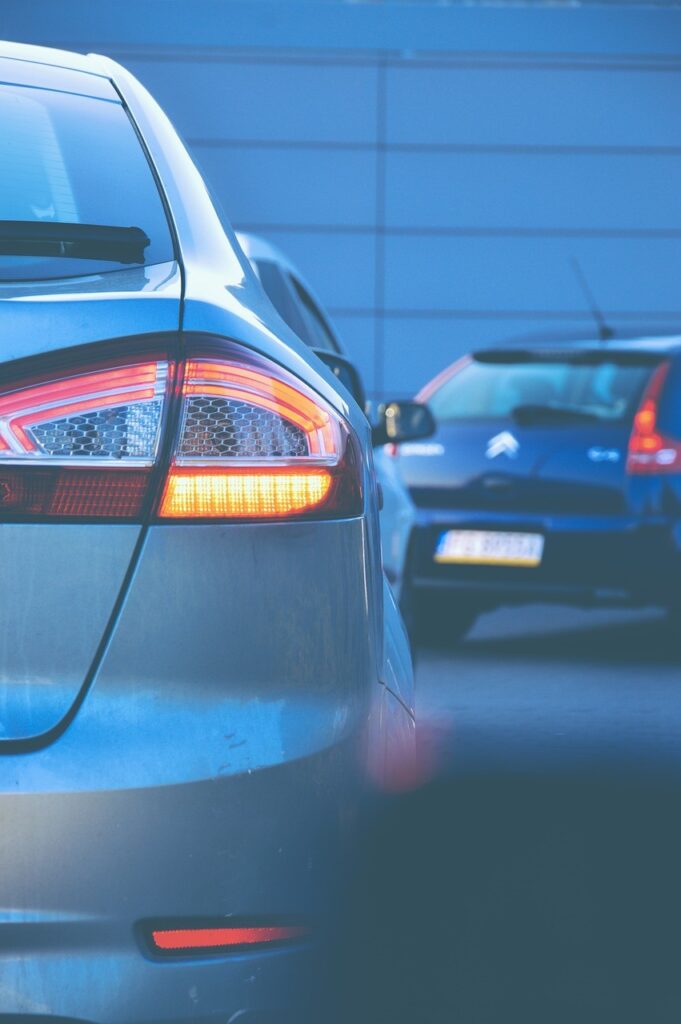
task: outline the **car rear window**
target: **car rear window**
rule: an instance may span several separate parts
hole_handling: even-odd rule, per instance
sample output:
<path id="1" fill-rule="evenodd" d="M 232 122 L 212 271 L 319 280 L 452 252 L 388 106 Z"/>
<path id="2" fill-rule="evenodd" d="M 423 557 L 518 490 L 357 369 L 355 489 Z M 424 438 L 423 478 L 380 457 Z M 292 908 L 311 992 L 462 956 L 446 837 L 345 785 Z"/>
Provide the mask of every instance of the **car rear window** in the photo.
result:
<path id="1" fill-rule="evenodd" d="M 455 421 L 475 419 L 510 419 L 519 422 L 571 422 L 597 420 L 616 422 L 633 416 L 652 369 L 650 362 L 607 360 L 545 360 L 526 358 L 515 361 L 508 359 L 495 361 L 478 357 L 464 363 L 428 397 L 429 405 L 439 421 Z"/>
<path id="2" fill-rule="evenodd" d="M 62 92 L 11 85 L 0 86 L 0 280 L 40 279 L 97 273 L 127 266 L 166 262 L 174 258 L 173 244 L 164 206 L 150 165 L 131 121 L 120 103 Z"/>

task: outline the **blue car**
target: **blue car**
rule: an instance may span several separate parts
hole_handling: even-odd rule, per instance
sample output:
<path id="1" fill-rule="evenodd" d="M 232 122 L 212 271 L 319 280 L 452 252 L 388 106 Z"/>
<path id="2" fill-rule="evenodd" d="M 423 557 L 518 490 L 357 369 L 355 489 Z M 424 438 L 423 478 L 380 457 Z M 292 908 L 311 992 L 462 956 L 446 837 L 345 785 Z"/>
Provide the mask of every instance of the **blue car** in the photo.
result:
<path id="1" fill-rule="evenodd" d="M 351 841 L 370 790 L 414 739 L 412 669 L 404 628 L 381 570 L 377 486 L 371 466 L 371 432 L 363 412 L 333 375 L 277 316 L 168 119 L 132 75 L 107 58 L 5 44 L 0 49 L 0 928 L 0 1021 L 108 1022 L 261 1021 L 291 1005 L 311 974 L 308 959 L 337 858 Z"/>
<path id="2" fill-rule="evenodd" d="M 480 613 L 503 604 L 546 601 L 578 605 L 661 605 L 676 619 L 681 613 L 681 338 L 673 337 L 480 351 L 450 366 L 416 396 L 429 404 L 438 430 L 428 441 L 394 448 L 417 511 L 409 562 L 409 594 L 418 629 L 432 637 L 461 638 Z"/>

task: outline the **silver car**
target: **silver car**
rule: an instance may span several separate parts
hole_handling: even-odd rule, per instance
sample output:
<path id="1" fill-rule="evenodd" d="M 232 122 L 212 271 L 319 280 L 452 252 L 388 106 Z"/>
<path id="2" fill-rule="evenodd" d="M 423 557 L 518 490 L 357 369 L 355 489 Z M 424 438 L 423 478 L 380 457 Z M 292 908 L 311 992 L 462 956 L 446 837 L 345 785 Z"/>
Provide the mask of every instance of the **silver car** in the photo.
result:
<path id="1" fill-rule="evenodd" d="M 345 848 L 367 794 L 413 741 L 412 672 L 404 630 L 381 573 L 376 482 L 371 468 L 369 427 L 361 409 L 274 312 L 169 121 L 133 76 L 107 58 L 4 44 L 0 48 L 0 1006 L 0 1019 L 107 1022 L 254 1021 L 286 1005 L 299 980 L 305 981 L 315 924 L 336 856 Z"/>
<path id="2" fill-rule="evenodd" d="M 282 250 L 267 239 L 245 232 L 237 232 L 237 239 L 252 265 L 273 305 L 282 318 L 323 360 L 332 365 L 346 353 L 331 320 L 311 286 Z M 401 477 L 394 457 L 387 453 L 384 446 L 377 444 L 374 449 L 374 463 L 382 494 L 380 518 L 383 566 L 396 599 L 400 600 L 410 538 L 415 519 L 415 507 Z M 413 414 L 423 419 L 419 432 L 424 437 L 436 429 L 425 406 L 419 405 Z M 398 406 L 404 419 L 407 407 L 417 404 L 401 401 Z M 364 389 L 361 385 L 356 396 L 362 406 Z"/>

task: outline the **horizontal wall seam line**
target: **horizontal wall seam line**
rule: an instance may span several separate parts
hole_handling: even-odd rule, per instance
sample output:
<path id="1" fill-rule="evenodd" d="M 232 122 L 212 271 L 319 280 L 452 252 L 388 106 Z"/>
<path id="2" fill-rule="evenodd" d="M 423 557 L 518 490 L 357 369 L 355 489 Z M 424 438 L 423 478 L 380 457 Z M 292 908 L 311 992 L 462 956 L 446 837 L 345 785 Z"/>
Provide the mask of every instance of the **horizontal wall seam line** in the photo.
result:
<path id="1" fill-rule="evenodd" d="M 283 150 L 291 149 L 302 150 L 330 150 L 371 151 L 440 154 L 541 155 L 570 155 L 681 156 L 681 146 L 647 145 L 602 145 L 526 144 L 427 143 L 413 142 L 396 142 L 378 143 L 370 141 L 314 140 L 273 140 L 218 137 L 189 137 L 185 140 L 191 146 L 205 148 L 225 148 Z"/>
<path id="2" fill-rule="evenodd" d="M 408 309 L 386 308 L 379 310 L 370 307 L 360 308 L 329 307 L 330 316 L 347 317 L 382 317 L 386 319 L 459 319 L 565 320 L 593 321 L 593 315 L 590 311 L 538 310 L 525 309 L 519 310 L 495 309 Z M 603 309 L 603 315 L 609 320 L 676 320 L 681 322 L 681 311 L 648 310 L 638 311 L 623 311 Z"/>
<path id="3" fill-rule="evenodd" d="M 382 61 L 388 70 L 448 70 L 452 69 L 479 70 L 498 70 L 509 69 L 565 71 L 633 71 L 640 72 L 681 71 L 681 54 L 600 53 L 596 54 L 573 53 L 565 54 L 549 51 L 506 53 L 479 51 L 436 52 L 431 55 L 424 51 L 386 50 L 367 50 L 360 54 L 331 48 L 310 47 L 309 52 L 297 53 L 274 47 L 266 52 L 250 53 L 246 46 L 219 52 L 204 47 L 172 51 L 165 47 L 164 52 L 146 47 L 132 48 L 109 43 L 89 42 L 84 48 L 100 52 L 104 50 L 116 60 L 143 60 L 150 63 L 201 63 L 327 67 L 331 63 L 339 66 L 375 68 Z"/>
<path id="4" fill-rule="evenodd" d="M 507 237 L 532 238 L 603 238 L 670 239 L 681 238 L 681 228 L 546 228 L 460 227 L 390 226 L 334 224 L 286 224 L 243 222 L 234 222 L 235 230 L 246 232 L 299 234 L 303 235 L 332 234 L 371 236 L 379 234 L 396 237 L 465 237 L 503 238 Z"/>

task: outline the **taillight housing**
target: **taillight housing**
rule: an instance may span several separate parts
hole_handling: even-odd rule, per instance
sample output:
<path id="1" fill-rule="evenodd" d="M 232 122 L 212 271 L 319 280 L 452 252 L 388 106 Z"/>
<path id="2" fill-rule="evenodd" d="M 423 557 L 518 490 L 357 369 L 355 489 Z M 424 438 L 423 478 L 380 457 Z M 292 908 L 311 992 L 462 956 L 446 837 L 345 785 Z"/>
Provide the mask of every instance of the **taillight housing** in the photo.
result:
<path id="1" fill-rule="evenodd" d="M 670 363 L 664 362 L 654 372 L 635 416 L 627 454 L 627 472 L 632 475 L 655 475 L 681 472 L 681 441 L 670 437 L 660 431 L 658 425 L 659 402 L 670 367 Z"/>
<path id="2" fill-rule="evenodd" d="M 324 514 L 347 516 L 361 512 L 361 492 L 358 451 L 347 423 L 323 399 L 282 367 L 238 346 L 223 346 L 216 350 L 192 353 L 184 363 L 180 397 L 178 433 L 158 512 L 160 518 L 279 519 Z"/>
<path id="3" fill-rule="evenodd" d="M 361 460 L 355 435 L 343 418 L 310 387 L 277 364 L 239 345 L 218 340 L 194 341 L 180 358 L 176 339 L 169 346 L 141 342 L 88 349 L 77 363 L 78 350 L 72 350 L 62 365 L 31 360 L 31 369 L 19 371 L 11 383 L 0 383 L 0 519 L 72 519 L 255 520 L 350 516 L 362 511 Z"/>
<path id="4" fill-rule="evenodd" d="M 148 496 L 150 480 L 159 458 L 163 425 L 175 365 L 165 350 L 117 357 L 108 352 L 98 360 L 89 355 L 79 364 L 52 365 L 41 373 L 20 374 L 11 384 L 0 384 L 0 517 L 61 518 L 137 518 L 143 513 Z"/>

